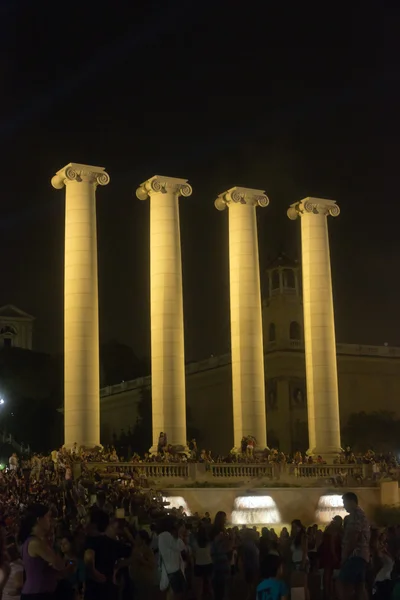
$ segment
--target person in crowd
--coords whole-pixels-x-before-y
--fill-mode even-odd
[[[291,587],[302,587],[304,591],[305,600],[309,600],[308,581],[309,564],[308,553],[307,531],[299,519],[292,520],[291,543],[290,547],[291,553],[291,569],[292,573],[291,578]]]
[[[5,586],[10,576],[11,569],[10,564],[10,560],[7,552],[6,543],[5,533],[2,528],[0,531],[0,599],[1,597],[1,593]]]
[[[23,563],[18,550],[14,536],[9,536],[6,541],[6,546],[7,558],[9,561],[9,572],[8,577],[5,578],[2,591],[1,600],[19,600],[23,585],[23,574],[24,572]]]
[[[156,561],[155,556],[150,546],[150,537],[147,531],[141,529],[136,536],[131,557],[130,574],[133,584],[134,600],[150,600],[155,596],[156,576]]]
[[[76,600],[82,593],[86,576],[84,562],[82,558],[79,558],[74,537],[69,533],[65,533],[60,542],[60,551],[67,565],[75,565],[76,567],[70,577],[62,579],[58,584],[56,592],[58,600]]]
[[[238,550],[238,567],[246,586],[244,593],[244,600],[252,600],[258,582],[259,570],[259,557],[260,553],[257,544],[258,538],[257,533],[250,529],[245,529],[241,531],[240,539],[240,544]]]
[[[10,456],[9,461],[9,467],[10,471],[14,471],[15,472],[18,470],[19,464],[18,458],[16,453],[15,452]]]
[[[227,516],[225,512],[219,511],[216,515],[211,531],[210,537],[211,541],[211,555],[213,566],[212,582],[213,586],[215,600],[225,600],[229,590],[230,577],[231,573],[231,559],[233,548],[232,540],[226,530],[226,526]]]
[[[348,492],[343,495],[343,504],[345,509],[349,514],[345,524],[342,547],[342,562],[338,578],[341,600],[346,600],[355,596],[356,600],[367,600],[366,588],[365,586],[366,580],[367,568],[370,558],[370,526],[364,511],[358,506],[358,498],[356,494],[352,492]]]
[[[112,505],[107,499],[106,493],[102,490],[101,490],[97,493],[96,497],[96,501],[93,507],[98,509],[101,511],[106,512],[109,516],[113,514],[114,510],[113,506]]]
[[[22,589],[21,600],[56,600],[55,592],[61,572],[68,577],[74,568],[66,568],[65,561],[54,551],[49,542],[49,537],[51,533],[51,515],[47,506],[39,504],[29,506],[21,523],[19,534],[19,541],[22,545],[22,559],[26,578]]]
[[[322,570],[323,580],[324,600],[333,600],[335,596],[334,581],[334,577],[339,571],[341,563],[341,552],[343,532],[343,518],[338,515],[333,518],[332,522],[328,525],[323,533],[322,542],[318,550],[319,562],[319,566]]]
[[[86,578],[86,587],[85,600],[115,600],[117,596],[117,588],[114,578],[116,565],[121,559],[126,558],[126,547],[117,540],[111,538],[107,533],[110,523],[109,515],[106,512],[95,507],[91,513],[91,535],[87,537],[85,545],[84,562],[87,575]]]
[[[157,450],[158,453],[162,454],[166,450],[167,446],[167,437],[166,433],[162,432],[161,432],[159,436]]]
[[[286,584],[283,580],[283,566],[282,559],[278,556],[270,556],[268,561],[261,564],[261,581],[257,587],[256,593],[257,595],[257,600],[287,600],[289,592]]]
[[[213,569],[213,565],[211,555],[211,546],[208,529],[203,521],[199,526],[197,533],[194,537],[192,546],[194,561],[194,588],[197,600],[202,600],[203,596],[210,595],[212,596],[212,585],[211,585]]]
[[[162,531],[158,537],[159,554],[161,571],[160,590],[169,590],[173,600],[184,600],[187,586],[184,574],[184,557],[182,546],[182,542],[178,536],[178,522],[175,518],[167,516],[163,521],[161,527]]]
[[[380,568],[376,574],[373,586],[374,596],[374,600],[385,600],[386,598],[390,598],[393,587],[392,574],[395,562],[389,550],[387,543],[386,532],[384,532],[378,537],[377,544],[377,554],[380,564]]]

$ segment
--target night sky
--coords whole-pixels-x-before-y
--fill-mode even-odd
[[[399,9],[377,2],[319,3],[277,2],[258,3],[209,1],[69,3],[2,0],[0,11],[0,133],[1,145],[0,238],[1,266],[0,305],[12,303],[36,317],[34,349],[50,352],[63,351],[63,283],[64,193],[50,187],[51,175],[70,161],[105,166],[112,182],[97,192],[100,328],[101,342],[116,340],[132,347],[139,358],[150,355],[149,283],[149,204],[135,199],[136,186],[154,174],[188,178],[194,195],[180,201],[186,348],[187,361],[229,350],[229,310],[227,212],[220,214],[212,205],[217,194],[235,185],[266,189],[271,206],[258,212],[261,271],[281,249],[294,258],[300,256],[299,223],[290,222],[285,213],[290,203],[309,195],[336,199],[342,211],[339,218],[329,220],[337,336],[339,342],[400,345],[400,330],[398,326],[400,245],[398,209],[399,171],[399,71],[397,39]]]

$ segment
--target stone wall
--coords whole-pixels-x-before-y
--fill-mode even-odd
[[[388,355],[380,354],[381,347],[369,347],[370,355],[363,355],[357,346],[341,344],[337,354],[341,424],[345,425],[350,415],[359,411],[371,412],[378,410],[396,411],[400,417],[400,409],[396,400],[400,395],[400,356],[397,351],[391,357],[390,349],[382,347]],[[283,451],[290,452],[296,447],[307,448],[307,414],[304,354],[299,343],[299,349],[271,351],[265,355],[267,421],[270,444],[278,443]],[[211,449],[216,453],[226,453],[233,447],[233,428],[231,366],[227,357],[216,357],[187,367],[186,380],[186,393],[190,428],[198,431],[197,440],[200,448]],[[101,409],[102,443],[110,442],[113,431],[119,433],[122,428],[135,427],[142,389],[150,390],[150,378],[146,377],[137,382],[126,382],[102,390]]]

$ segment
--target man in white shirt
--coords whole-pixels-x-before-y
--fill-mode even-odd
[[[17,471],[18,467],[18,459],[16,453],[13,453],[9,459],[9,467],[11,471]]]
[[[185,596],[186,584],[184,573],[184,567],[182,553],[183,542],[177,536],[177,523],[172,517],[168,517],[164,520],[163,527],[163,531],[158,537],[158,544],[160,559],[161,574],[160,589],[163,591],[167,589],[171,591],[173,600],[183,600]]]

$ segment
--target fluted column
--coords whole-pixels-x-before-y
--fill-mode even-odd
[[[256,438],[258,447],[265,448],[267,444],[266,427],[265,390],[263,343],[259,263],[256,206],[265,207],[270,203],[264,191],[235,187],[218,196],[215,205],[218,210],[224,210],[227,205],[229,209],[229,245],[230,291],[231,341],[233,400],[234,444],[236,450],[240,448],[242,436],[252,435]]]
[[[153,445],[150,451],[156,451],[160,432],[166,433],[169,445],[186,447],[187,442],[186,425],[185,362],[184,351],[184,333],[182,279],[179,208],[178,200],[180,196],[189,197],[193,190],[186,180],[160,176],[154,176],[145,182],[137,189],[136,194],[141,201],[150,197],[150,246],[151,346],[152,408]]]
[[[65,444],[69,449],[75,442],[80,446],[92,448],[100,444],[100,388],[99,365],[98,287],[97,263],[96,204],[96,185],[107,185],[110,179],[104,168],[92,166],[70,163],[53,177],[51,183],[57,189],[66,188],[65,222],[65,276],[64,299],[64,350],[65,354],[64,373],[64,416]]]
[[[341,450],[335,331],[327,216],[339,216],[340,210],[335,201],[316,198],[307,198],[289,207],[288,217],[293,220],[300,216],[301,224],[304,328],[309,433],[309,454],[327,457],[338,454]]]

